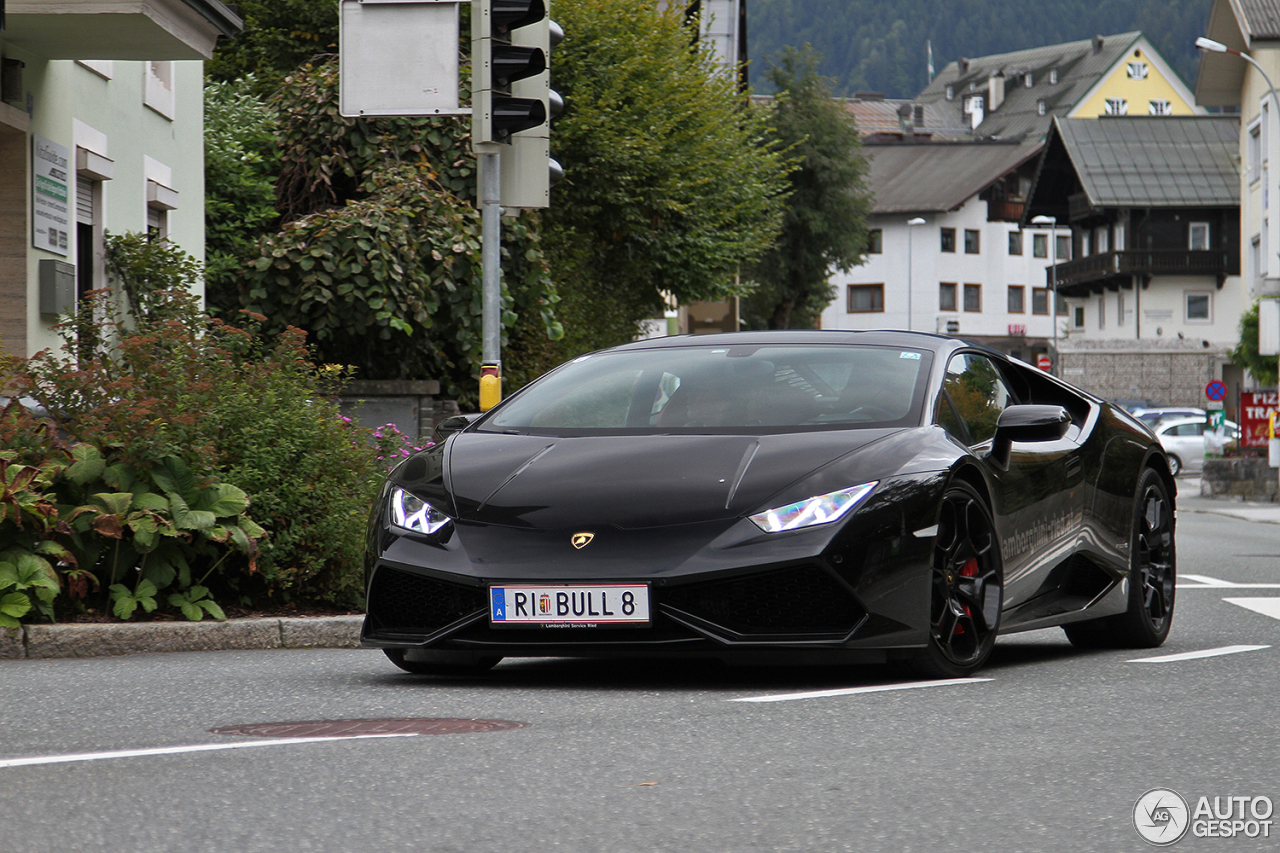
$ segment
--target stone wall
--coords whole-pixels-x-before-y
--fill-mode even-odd
[[[1206,459],[1201,478],[1201,495],[1212,497],[1232,497],[1242,500],[1277,502],[1277,498],[1280,493],[1280,473],[1277,469],[1270,467],[1268,459],[1263,455]]]
[[[340,408],[343,414],[354,419],[363,427],[377,428],[389,423],[407,435],[415,437],[420,443],[429,440],[436,424],[445,418],[461,413],[455,400],[440,399],[440,383],[435,380],[363,381],[352,381],[344,389],[340,397]]]
[[[1059,343],[1059,376],[1072,384],[1106,399],[1143,397],[1171,406],[1205,407],[1204,388],[1209,381],[1222,377],[1222,366],[1228,362],[1226,348],[1207,341],[1174,339],[1170,340],[1064,340]]]

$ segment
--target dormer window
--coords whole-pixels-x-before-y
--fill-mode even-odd
[[[1024,76],[1024,86],[1027,88],[1031,88],[1033,84],[1033,75],[1030,73],[1026,73]]]
[[[1042,116],[1046,115],[1047,111],[1046,104],[1044,100],[1037,100],[1037,111],[1038,115]]]
[[[945,90],[945,97],[948,102],[954,99],[954,86],[948,85]]]
[[[1058,76],[1057,69],[1051,69],[1049,72],[1049,84],[1057,84],[1058,80]]]

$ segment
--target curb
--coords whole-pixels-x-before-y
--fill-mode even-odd
[[[145,653],[196,651],[325,648],[359,648],[359,636],[363,615],[327,617],[276,617],[233,619],[221,622],[144,623],[83,623],[23,626],[17,629],[0,629],[0,660],[27,659],[84,658]]]

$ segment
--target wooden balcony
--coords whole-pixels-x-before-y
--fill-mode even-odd
[[[1055,273],[1052,267],[1046,268],[1046,282],[1052,284],[1055,278],[1059,292],[1069,296],[1079,296],[1087,293],[1129,284],[1132,276],[1200,275],[1217,277],[1219,287],[1226,276],[1239,274],[1239,263],[1237,253],[1224,251],[1158,250],[1140,251],[1113,251],[1059,263]]]
[[[999,199],[994,198],[988,201],[988,222],[1020,222],[1023,215],[1025,201],[1005,198]]]

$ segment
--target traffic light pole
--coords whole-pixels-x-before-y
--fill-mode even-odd
[[[478,155],[483,161],[483,166],[479,171],[483,177],[480,194],[482,207],[482,363],[480,382],[480,409],[487,412],[501,400],[501,207],[500,201],[501,191],[500,158],[498,153],[481,150]]]

